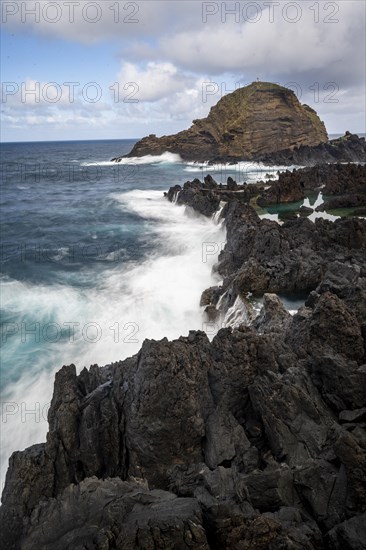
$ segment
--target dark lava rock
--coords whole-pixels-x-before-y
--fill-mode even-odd
[[[328,142],[313,146],[301,145],[292,149],[288,149],[262,155],[257,155],[253,160],[270,165],[291,165],[312,166],[316,164],[329,163],[366,162],[366,143],[365,138],[347,132],[340,138],[335,139]]]
[[[366,231],[366,220],[351,218],[338,220],[333,223],[323,219],[317,219],[315,223],[306,218],[298,218],[280,225],[274,221],[260,218],[251,207],[238,201],[231,201],[225,207],[223,211],[227,233],[227,242],[219,257],[217,269],[224,279],[220,294],[230,293],[233,297],[251,292],[255,294],[307,291],[313,290],[328,279],[324,277],[330,266],[335,260],[353,269],[365,265]],[[357,274],[359,281],[357,285],[350,285],[348,281],[343,282],[348,293],[352,292],[354,297],[349,296],[349,303],[355,303],[357,294],[359,301],[355,309],[364,310],[364,278]],[[326,287],[318,288],[318,293],[326,291]],[[339,294],[346,297],[346,289]],[[347,267],[341,268],[338,277]]]
[[[175,186],[170,188],[167,193],[164,193],[164,194],[168,199],[171,202],[175,202],[177,198],[179,193],[182,189],[183,188],[179,185],[175,185]]]
[[[77,375],[73,365],[63,368],[56,376],[54,394],[50,409],[47,442],[13,454],[7,475],[1,510],[3,547],[8,549],[119,548],[263,548],[314,549],[357,545],[362,538],[360,515],[364,513],[366,490],[366,450],[362,433],[366,370],[361,323],[343,300],[331,292],[323,292],[312,308],[303,308],[293,317],[289,316],[275,297],[267,296],[258,328],[221,329],[211,343],[203,332],[193,332],[174,341],[145,341],[140,352],[130,359],[101,368],[95,365]],[[343,423],[344,419],[352,421],[352,432]]]
[[[281,225],[261,218],[243,200],[228,200],[223,210],[227,233],[227,244],[220,256],[218,269],[224,279],[222,287],[213,287],[202,294],[201,306],[215,310],[219,300],[227,309],[248,292],[266,293],[262,310],[253,325],[221,329],[210,343],[206,334],[197,330],[175,340],[145,340],[138,355],[102,368],[94,365],[78,374],[74,365],[65,366],[56,374],[46,442],[11,455],[0,510],[2,547],[11,550],[38,548],[45,550],[194,548],[201,549],[319,550],[363,548],[366,494],[366,435],[364,418],[366,398],[366,221],[352,218],[335,221],[299,219]],[[187,183],[177,196],[208,215],[220,197],[213,181]],[[311,289],[307,303],[292,317],[273,292]],[[240,190],[223,192],[240,195]]]
[[[345,410],[340,412],[339,417],[340,422],[357,422],[366,419],[366,407],[362,407],[364,408],[353,410]]]
[[[204,187],[208,189],[216,189],[218,186],[217,182],[216,182],[210,174],[209,174],[204,177]]]
[[[256,196],[263,190],[262,184],[244,185],[246,184],[239,185],[229,177],[227,185],[222,185],[218,186],[211,176],[207,175],[202,183],[199,179],[192,180],[185,183],[183,189],[178,185],[171,187],[167,193],[163,193],[170,202],[175,202],[179,205],[187,205],[200,214],[210,217],[217,211],[221,202],[229,202],[233,200],[240,202],[247,203]]]
[[[178,498],[174,494],[159,490],[150,490],[144,485],[134,481],[126,482],[116,478],[102,480],[92,477],[84,480],[78,485],[70,485],[56,498],[40,503],[34,511],[30,519],[27,539],[21,547],[25,550],[32,550],[36,548],[40,550],[52,549],[57,550],[89,548],[117,548],[126,549],[159,548],[191,548],[203,550],[209,549],[204,528],[202,524],[202,513],[197,500],[189,498]]]
[[[200,306],[206,306],[215,303],[215,296],[218,290],[217,286],[213,287],[211,287],[207,289],[202,293],[200,302]]]
[[[206,189],[205,184],[201,183],[197,178],[191,182],[186,182],[183,187],[183,190],[179,189],[177,195],[177,186],[169,190],[167,197],[170,200],[176,199],[177,205],[185,205],[191,207],[195,211],[206,216],[212,216],[218,208],[220,203],[220,198],[217,193],[214,192],[215,187],[210,186]]]
[[[304,215],[310,215],[313,211],[313,209],[309,207],[307,207],[303,205],[303,206],[300,207],[299,212]]]
[[[260,333],[269,332],[280,332],[284,330],[285,325],[289,323],[291,316],[285,308],[276,294],[264,294],[264,299],[263,306],[259,315],[255,320],[253,325]]]
[[[228,177],[227,182],[227,190],[232,191],[236,191],[238,189],[238,185],[237,185],[236,181],[235,181],[230,177]]]
[[[310,167],[279,172],[278,181],[268,182],[269,188],[262,193],[256,202],[261,206],[284,203],[289,203],[303,200],[306,196],[320,190],[326,197],[326,203],[316,210],[321,211],[326,209],[363,206],[366,202],[366,165],[335,163],[337,164],[320,164]],[[364,162],[366,160],[366,151]]]
[[[366,513],[365,513],[342,522],[331,530],[326,537],[326,548],[330,550],[364,550],[366,545]]]

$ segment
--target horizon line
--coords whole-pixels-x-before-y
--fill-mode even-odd
[[[137,141],[143,139],[141,137],[129,138],[113,138],[91,139],[69,139],[53,140],[55,139],[47,140],[39,140],[23,141],[19,140],[15,141],[4,141],[0,140],[0,145],[20,143],[55,143],[78,142],[82,142],[89,141],[87,142],[108,141],[130,141],[135,140]],[[328,136],[341,135],[346,135],[346,130],[341,132],[336,132],[328,133]],[[360,136],[366,136],[366,132],[349,132],[353,134]]]

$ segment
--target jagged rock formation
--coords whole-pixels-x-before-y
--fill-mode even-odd
[[[29,534],[22,546],[22,550],[32,550],[40,548],[51,548],[59,550],[85,548],[122,548],[126,549],[159,548],[178,548],[183,540],[187,542],[186,548],[192,547],[202,550],[208,550],[205,532],[202,526],[202,513],[197,501],[189,498],[179,498],[170,492],[158,490],[149,490],[147,486],[135,481],[125,482],[117,478],[101,480],[95,477],[86,479],[77,485],[69,485],[61,494],[59,498],[54,498],[42,503],[37,510],[39,517],[32,522]]]
[[[365,138],[346,132],[344,136],[330,141],[327,143],[323,143],[313,146],[301,145],[295,148],[257,156],[254,160],[262,162],[269,165],[295,165],[310,166],[321,163],[354,162],[366,162],[366,143]]]
[[[334,163],[336,164],[321,164],[311,167],[283,171],[278,173],[278,180],[261,181],[255,184],[238,184],[229,177],[226,185],[219,184],[208,174],[202,182],[197,178],[192,181],[187,181],[183,186],[177,185],[171,187],[165,195],[171,202],[192,207],[196,211],[206,216],[210,216],[216,212],[221,201],[228,203],[233,200],[248,203],[254,199],[256,204],[262,207],[287,203],[302,201],[308,196],[321,191],[324,197],[324,202],[318,210],[323,210],[339,208],[358,208],[366,206],[366,165]],[[303,207],[301,213],[310,214],[314,210]],[[360,211],[356,209],[355,214]],[[359,215],[363,215],[361,210]]]
[[[3,548],[51,550],[78,549],[190,548],[201,549],[347,549],[364,548],[366,480],[366,441],[365,422],[366,378],[364,324],[337,294],[320,289],[309,307],[304,307],[292,318],[276,299],[268,296],[263,314],[254,328],[221,329],[211,344],[203,332],[193,332],[174,341],[145,341],[140,352],[131,359],[102,368],[95,366],[77,376],[73,364],[57,373],[49,418],[50,427],[46,443],[12,454],[1,507]]]
[[[234,200],[226,208],[227,243],[219,258],[218,271],[224,278],[223,285],[215,296],[216,305],[220,296],[225,297],[224,307],[231,307],[238,296],[246,296],[249,291],[259,296],[266,292],[284,293],[315,289],[332,263],[336,261],[352,266],[354,262],[365,269],[366,227],[366,220],[351,218],[338,220],[333,223],[323,219],[317,219],[315,223],[305,218],[299,218],[286,222],[282,226],[272,220],[260,219],[252,208]]]
[[[343,265],[352,267],[354,263],[366,270],[365,252],[366,244],[366,220],[351,217],[338,220],[334,223],[319,218],[314,223],[305,217],[299,217],[280,225],[274,221],[260,218],[248,202],[259,194],[263,201],[292,200],[304,198],[304,189],[324,187],[324,193],[341,193],[342,200],[351,200],[355,196],[365,196],[365,167],[354,165],[327,165],[280,174],[278,182],[267,182],[270,187],[266,190],[263,184],[237,186],[237,191],[230,191],[225,187],[216,185],[208,190],[206,180],[203,184],[198,180],[184,184],[183,189],[177,185],[167,193],[167,198],[188,206],[205,215],[213,215],[221,200],[227,202],[220,215],[224,218],[227,232],[227,242],[219,257],[216,269],[223,278],[223,284],[203,294],[201,305],[205,306],[210,321],[224,315],[236,302],[238,298],[243,302],[249,292],[259,295],[266,293],[288,293],[314,290],[321,283],[326,272],[333,266]]]
[[[327,201],[326,208],[361,206],[366,205],[366,165],[348,164],[322,164],[312,167],[299,169],[291,171],[288,170],[279,174],[278,180],[270,183],[268,189],[261,193],[260,197],[257,201],[261,206],[299,201],[304,199],[307,195],[317,190],[321,190],[326,197],[331,196],[335,198]]]
[[[301,146],[313,146],[329,141],[324,124],[313,109],[306,105],[301,105],[293,91],[275,84],[263,82],[255,82],[223,97],[210,111],[209,115],[203,119],[195,120],[189,129],[170,136],[157,137],[153,135],[148,136],[136,143],[128,157],[162,154],[167,151],[178,154],[185,160],[226,160],[249,159],[283,150]]]
[[[213,305],[224,290],[228,308],[237,297],[254,288],[261,292],[310,287],[307,302],[292,318],[276,295],[265,294],[262,312],[252,325],[220,329],[212,342],[199,330],[171,342],[146,340],[137,356],[101,368],[95,365],[77,375],[75,365],[65,366],[57,373],[49,415],[48,441],[11,455],[0,511],[2,548],[9,550],[149,549],[250,550],[361,550],[365,548],[366,498],[366,221],[352,218],[336,222],[297,220],[280,226],[268,220],[260,220],[254,210],[236,197],[238,191],[222,190],[230,200],[223,210],[227,231],[227,244],[221,256],[218,268],[225,277],[223,289],[211,288],[204,292],[201,305]],[[206,210],[215,198],[215,183],[210,177],[205,183],[211,196],[206,206],[195,185],[186,188],[191,206]]]
[[[183,188],[179,185],[172,187],[164,194],[169,201],[175,202],[179,205],[187,205],[200,214],[207,216],[212,216],[220,206],[220,202],[228,202],[233,199],[247,203],[253,198],[265,192],[265,183],[246,185],[248,184],[239,185],[229,176],[227,185],[217,184],[218,183],[209,175],[204,178],[204,183],[197,178],[192,181],[188,181],[184,183]]]

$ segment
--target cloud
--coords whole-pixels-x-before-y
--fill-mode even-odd
[[[202,100],[205,81],[207,81],[208,77],[194,78],[191,74],[180,71],[171,63],[161,63],[149,62],[144,67],[130,63],[124,63],[118,76],[119,82],[120,101],[115,107],[116,116],[128,116],[130,122],[138,124],[144,123],[145,127],[148,120],[150,127],[146,130],[159,134],[176,132],[190,125],[193,119],[207,116],[211,106],[217,102],[217,98],[213,94]]]
[[[20,10],[34,9],[35,1],[17,1],[6,3],[19,6],[19,13],[7,16],[4,28],[16,30],[16,35],[30,32],[48,39],[59,38],[87,45],[105,41],[114,44],[116,57],[121,59],[121,67],[116,77],[117,85],[110,90],[111,82],[103,83],[102,98],[94,103],[86,101],[81,91],[77,90],[75,102],[71,102],[64,87],[57,105],[42,99],[38,103],[29,98],[24,106],[11,95],[3,108],[8,124],[19,124],[25,116],[42,117],[45,122],[61,124],[59,116],[74,112],[76,121],[84,120],[86,112],[94,120],[104,119],[114,133],[115,124],[130,124],[132,135],[171,133],[189,126],[193,119],[206,116],[211,105],[238,85],[248,84],[257,78],[287,85],[301,93],[300,100],[314,107],[331,131],[347,128],[364,131],[365,39],[364,20],[366,3],[355,0],[330,2],[275,1],[241,2],[203,2],[199,0],[155,1],[147,0],[132,2],[106,0],[74,2],[74,21],[70,19],[68,3],[39,0],[41,15],[38,23],[32,15],[26,16]],[[53,24],[48,21],[57,12],[44,6],[56,4],[61,7],[61,18]],[[205,82],[213,82],[215,92],[203,97]],[[85,48],[86,64],[92,66],[92,49]],[[93,24],[90,20],[100,15],[100,19]],[[28,79],[29,86],[34,85],[34,80]],[[335,96],[329,96],[333,86]],[[261,7],[257,14],[255,6]]]
[[[95,90],[79,89],[53,83],[41,82],[29,77],[20,85],[13,83],[3,83],[2,112],[3,127],[2,128],[4,137],[11,134],[15,129],[22,129],[22,133],[28,128],[36,128],[51,129],[56,135],[59,130],[63,129],[68,131],[70,136],[75,134],[75,127],[99,128],[111,124],[112,114],[112,106],[100,98],[91,109],[87,97],[95,97]]]
[[[126,91],[130,87],[129,93],[133,93],[131,88],[135,88],[135,99],[139,101],[147,101],[154,102],[181,90],[189,88],[193,84],[194,80],[191,76],[180,73],[172,63],[168,62],[159,63],[149,62],[145,68],[141,68],[134,64],[130,63],[124,63],[118,78],[121,88]]]
[[[201,16],[202,2],[198,0],[180,0],[176,2],[172,2],[149,0],[124,1],[120,0],[82,0],[63,2],[51,2],[47,0],[13,0],[9,2],[3,2],[2,15],[2,21],[6,28],[19,31],[32,29],[35,33],[45,36],[61,38],[87,44],[92,44],[116,38],[120,41],[138,37],[158,37],[167,30],[174,33],[187,26],[192,28],[201,24]]]
[[[114,41],[125,60],[145,63],[149,61],[170,63],[179,68],[199,74],[207,73],[218,74],[227,71],[258,71],[264,74],[302,74],[308,71],[327,71],[333,79],[339,75],[345,79],[358,80],[364,74],[365,16],[365,3],[358,0],[306,2],[280,1],[202,2],[198,0],[179,0],[172,2],[148,0],[126,1],[99,0],[95,1],[85,0],[66,2],[50,2],[46,0],[16,0],[2,3],[9,6],[10,13],[3,10],[3,27],[9,29],[16,29],[17,33],[31,31],[35,34],[52,38],[61,38],[85,44],[92,44],[104,41]],[[35,5],[39,6],[39,13],[35,15]]]
[[[236,22],[233,17],[224,23],[219,15],[209,20],[207,25],[202,24],[198,31],[186,29],[174,36],[167,34],[162,37],[159,45],[162,56],[170,59],[180,66],[197,72],[204,71],[219,74],[228,70],[236,71],[255,70],[263,74],[279,73],[290,75],[312,71],[329,71],[332,75],[340,73],[357,78],[364,72],[364,39],[365,33],[363,25],[365,9],[364,2],[326,3],[339,6],[339,12],[332,17],[339,22],[327,23],[323,15],[318,24],[314,20],[314,12],[310,8],[310,3],[290,2],[286,5],[295,4],[300,8],[301,17],[296,23],[289,22],[288,17],[291,12],[281,11],[281,5],[272,13],[269,8],[262,10],[260,19],[254,23],[247,21]]]

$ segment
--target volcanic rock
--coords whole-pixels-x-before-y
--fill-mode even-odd
[[[266,154],[258,155],[254,160],[258,162],[262,162],[267,165],[292,165],[311,166],[322,163],[357,162],[366,162],[366,139],[350,132],[346,132],[344,136],[330,141],[321,143],[313,146],[305,145],[301,145],[295,148]]]
[[[313,309],[306,308],[294,316],[272,315],[273,328],[259,335],[254,328],[221,329],[211,343],[203,332],[193,332],[174,341],[145,341],[139,354],[122,362],[100,368],[95,365],[76,376],[75,366],[64,367],[57,375],[49,416],[50,427],[46,443],[15,453],[11,459],[1,506],[2,544],[6,550],[39,548],[45,550],[77,549],[178,548],[216,549],[245,548],[273,549],[291,549],[360,548],[366,488],[366,450],[360,445],[359,432],[362,428],[361,402],[366,383],[360,378],[365,358],[360,345],[361,325],[344,302],[334,294],[324,292]],[[342,418],[352,419],[354,426],[353,432],[339,422],[331,392],[344,402]],[[324,365],[332,357],[345,372],[325,377]],[[267,296],[267,309],[273,313],[282,311],[277,302]],[[345,324],[349,318],[353,327],[345,333]],[[325,315],[330,307],[333,315]]]
[[[294,202],[302,200],[308,195],[321,190],[326,197],[332,196],[337,198],[330,199],[326,198],[326,204],[320,206],[322,211],[327,208],[354,207],[361,206],[366,204],[366,166],[354,164],[338,164],[321,164],[311,167],[284,171],[279,173],[278,180],[273,182],[268,182],[269,186],[261,195],[257,201],[258,205],[262,206],[281,203]]]
[[[80,549],[111,550],[175,548],[205,550],[248,549],[265,550],[360,550],[365,547],[366,453],[365,409],[366,397],[366,220],[352,218],[335,221],[299,219],[280,225],[269,220],[261,220],[253,209],[238,198],[240,190],[224,192],[233,198],[223,208],[228,240],[217,267],[224,278],[222,287],[212,287],[203,294],[201,305],[214,308],[220,298],[230,308],[249,291],[268,292],[312,288],[306,304],[292,317],[274,294],[266,294],[261,313],[253,325],[221,328],[211,342],[205,333],[197,330],[175,340],[145,340],[138,355],[103,367],[93,365],[77,374],[75,365],[64,366],[57,374],[48,418],[49,426],[46,442],[14,453],[10,459],[0,512],[2,547],[8,550],[47,550]],[[210,215],[214,204],[218,204],[219,192],[211,178],[203,182],[190,182],[180,193],[194,208]]]
[[[327,142],[328,138],[325,126],[313,109],[300,103],[292,90],[272,83],[254,82],[223,97],[210,111],[209,115],[204,119],[194,120],[190,128],[174,135],[158,137],[150,135],[137,142],[127,157],[138,157],[146,155],[158,155],[167,151],[180,155],[182,159],[192,161],[249,159],[283,150],[301,146],[312,146]]]

